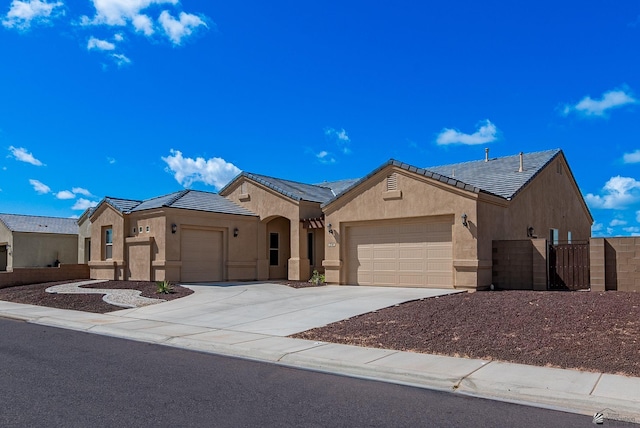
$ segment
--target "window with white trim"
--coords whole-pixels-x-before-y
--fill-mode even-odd
[[[104,229],[104,256],[105,260],[107,260],[112,259],[113,235],[113,229],[110,227]]]

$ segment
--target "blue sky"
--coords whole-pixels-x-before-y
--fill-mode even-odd
[[[595,219],[594,235],[627,235],[640,234],[640,3],[635,1],[540,2],[299,1],[91,0],[0,0],[0,161],[0,212],[74,217],[106,196],[144,199],[189,187],[214,192],[241,170],[311,183],[361,177],[391,158],[421,167],[482,159],[488,146],[492,157],[557,148],[562,148]]]

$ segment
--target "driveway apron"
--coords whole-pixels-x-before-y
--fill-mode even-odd
[[[218,284],[180,284],[196,291],[192,295],[162,304],[113,312],[114,315],[187,325],[277,336],[286,336],[408,301],[447,295],[460,291],[445,289],[393,288],[385,287],[339,286],[310,287],[297,289],[278,284],[268,283],[242,283],[238,284],[220,283]]]

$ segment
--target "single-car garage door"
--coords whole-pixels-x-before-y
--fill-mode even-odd
[[[452,223],[422,221],[407,223],[381,223],[377,225],[355,226],[347,228],[347,280],[349,284],[418,287],[448,288],[453,286],[452,241]]]
[[[182,228],[181,232],[182,236],[181,243],[181,257],[182,261],[181,274],[181,281],[186,282],[194,282],[219,281],[223,280],[223,235],[221,231]]]

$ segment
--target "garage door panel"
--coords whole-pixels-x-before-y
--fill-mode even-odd
[[[181,257],[182,261],[181,274],[181,280],[187,282],[219,281],[223,280],[223,235],[221,231],[204,230],[194,229],[183,229],[181,240]]]
[[[452,223],[434,223],[426,221],[417,223],[349,227],[347,231],[348,248],[347,279],[349,283],[365,285],[380,285],[425,287],[452,287],[453,270],[452,265]]]

